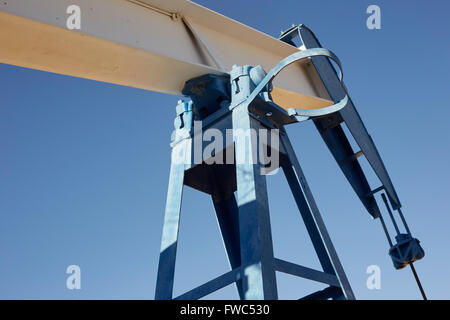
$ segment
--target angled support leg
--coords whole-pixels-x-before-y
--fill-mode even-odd
[[[186,139],[174,146],[172,150],[172,162],[171,166],[164,222],[159,262],[155,296],[155,300],[168,300],[172,299],[173,293],[174,278],[178,236],[183,187],[184,183],[185,161],[188,151],[190,140]]]
[[[218,222],[227,254],[231,269],[235,269],[241,266],[239,226],[238,213],[238,208],[234,193],[221,196],[213,195],[212,198],[215,209]],[[236,283],[239,296],[242,300],[244,298],[242,286],[242,281],[237,281]]]
[[[326,228],[306,180],[297,158],[288,137],[283,131],[280,135],[281,142],[286,152],[287,160],[281,165],[285,174],[294,197],[318,256],[324,272],[334,275],[338,278],[342,291],[343,297],[347,299],[355,299],[354,295],[330,238]]]
[[[232,118],[235,144],[236,166],[237,196],[239,215],[240,245],[242,268],[241,275],[244,299],[267,300],[277,300],[277,292],[274,257],[268,204],[266,180],[261,171],[263,167],[258,163],[257,154],[257,135],[258,123],[249,115],[246,104],[234,108]]]

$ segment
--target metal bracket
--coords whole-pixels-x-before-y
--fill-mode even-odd
[[[296,119],[299,117],[297,121],[304,121],[305,118],[318,117],[337,112],[346,106],[348,102],[348,95],[344,86],[342,85],[343,75],[341,64],[337,56],[332,52],[323,48],[315,48],[301,51],[293,54],[280,61],[261,81],[255,89],[251,93],[247,100],[249,104],[266,88],[271,85],[275,77],[286,67],[295,62],[314,57],[326,57],[334,61],[338,66],[340,70],[339,81],[345,93],[344,97],[336,103],[327,107],[316,109],[289,109],[288,114]]]

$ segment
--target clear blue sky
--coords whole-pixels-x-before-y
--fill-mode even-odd
[[[53,299],[153,299],[170,162],[169,143],[177,97],[26,69],[0,64],[0,298]],[[377,145],[395,184],[412,231],[422,242],[427,257],[415,264],[429,297],[437,299],[450,298],[450,231],[449,199],[450,159],[448,122],[450,118],[449,61],[449,1],[441,1],[317,0],[313,1],[201,1],[201,4],[276,37],[293,23],[304,23],[314,31],[324,46],[332,50],[341,58],[346,75],[345,82],[360,113]],[[419,295],[410,270],[395,271],[387,254],[388,246],[378,221],[372,221],[349,186],[312,124],[308,122],[287,128],[334,243],[357,297],[361,299],[417,299]],[[226,271],[228,266],[209,196],[185,188],[174,294],[179,294]],[[319,266],[286,183],[281,173],[269,178],[269,194],[276,256],[311,267]],[[306,280],[279,275],[279,298],[294,299],[321,287]],[[69,291],[65,287],[67,265],[78,264],[82,271],[82,289]],[[371,4],[380,5],[382,12],[382,30],[366,29],[366,8]],[[368,290],[366,268],[374,263],[382,268],[381,290]],[[209,298],[236,298],[236,289],[230,285]],[[370,176],[373,188],[378,186],[377,180]]]

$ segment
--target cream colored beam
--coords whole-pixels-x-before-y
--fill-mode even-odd
[[[298,49],[189,1],[179,0],[161,1],[137,0],[15,0],[0,2],[0,62],[78,77],[178,95],[186,80],[207,73],[222,73],[216,64],[229,71],[233,64],[262,65],[267,71],[282,59]],[[306,62],[284,70],[275,81],[274,99],[283,106],[319,108],[331,104],[314,69]],[[81,30],[70,31],[66,27],[67,7],[73,3],[81,7]],[[190,24],[188,29],[182,17]]]

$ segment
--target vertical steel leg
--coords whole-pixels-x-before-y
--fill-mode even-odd
[[[330,238],[314,199],[305,178],[297,158],[287,135],[284,131],[280,136],[281,142],[287,154],[288,162],[283,164],[283,170],[285,174],[292,192],[316,251],[323,269],[325,272],[336,275],[340,283],[343,294],[346,299],[355,299],[354,295]]]
[[[170,172],[169,184],[166,205],[165,216],[162,237],[155,296],[155,300],[169,300],[173,298],[173,291],[175,267],[180,216],[185,166],[186,153],[189,146],[190,140],[188,139],[177,144],[172,150],[172,162]]]
[[[213,195],[212,197],[218,222],[231,268],[234,269],[240,267],[241,263],[239,233],[238,207],[233,193],[229,194],[231,195],[220,197]],[[243,299],[242,281],[238,281],[236,284],[240,298]]]
[[[261,174],[262,165],[258,163],[257,153],[252,152],[252,147],[257,148],[257,137],[251,133],[251,129],[258,130],[258,124],[249,114],[245,105],[240,105],[233,110],[233,129],[235,138],[237,193],[239,212],[240,245],[242,268],[241,273],[244,299],[273,300],[277,299],[277,291],[272,239],[271,232],[266,183],[265,176]]]

